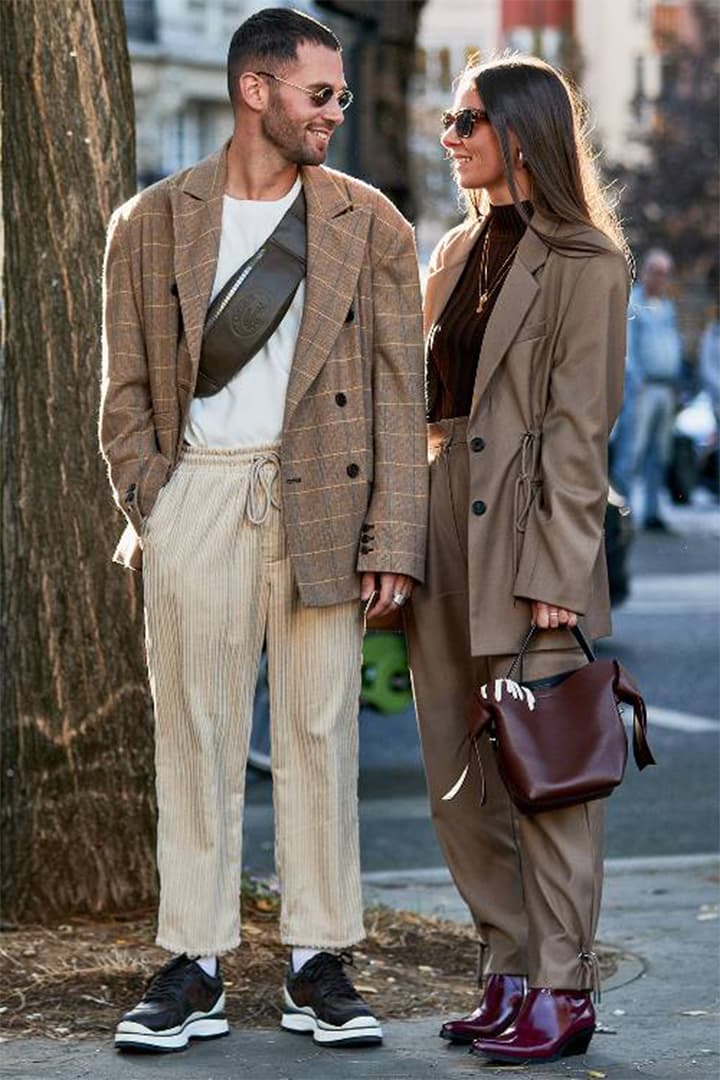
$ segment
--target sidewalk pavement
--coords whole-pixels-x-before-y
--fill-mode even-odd
[[[37,1039],[6,1042],[0,1049],[0,1076],[5,1080],[314,1080],[464,1080],[471,1077],[565,1078],[569,1080],[633,1080],[717,1080],[720,1075],[720,961],[718,912],[720,861],[716,855],[612,860],[607,865],[606,889],[599,938],[603,945],[616,947],[621,954],[618,970],[605,987],[599,1011],[600,1027],[587,1054],[540,1067],[488,1066],[462,1048],[449,1046],[437,1037],[440,1018],[384,1023],[385,1043],[380,1049],[319,1049],[309,1039],[278,1031],[234,1030],[229,1038],[194,1044],[184,1054],[161,1056],[120,1056],[107,1042],[56,1043]],[[365,876],[365,901],[463,921],[468,915],[444,870],[373,874]]]

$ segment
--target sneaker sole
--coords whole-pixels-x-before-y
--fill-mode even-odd
[[[216,1004],[214,1013],[191,1015],[182,1027],[155,1032],[141,1024],[130,1021],[121,1021],[116,1030],[114,1042],[115,1047],[120,1051],[159,1052],[176,1052],[184,1050],[192,1039],[209,1039],[218,1038],[229,1034],[229,1026],[224,1013],[224,994]]]
[[[355,1017],[341,1026],[333,1026],[319,1019],[310,1006],[297,1008],[285,989],[285,1009],[282,1014],[281,1025],[283,1029],[295,1034],[311,1034],[315,1043],[322,1045],[347,1046],[368,1045],[379,1045],[383,1038],[381,1027],[374,1017]]]

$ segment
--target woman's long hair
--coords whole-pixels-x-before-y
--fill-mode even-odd
[[[632,267],[632,259],[619,220],[600,181],[586,131],[584,110],[578,94],[562,74],[545,62],[533,56],[512,54],[482,64],[472,59],[458,81],[462,84],[473,82],[499,141],[504,161],[506,179],[516,207],[529,227],[534,228],[521,205],[522,198],[514,179],[509,134],[511,129],[518,138],[531,183],[530,197],[534,208],[549,219],[579,226],[592,226],[606,235],[625,256]],[[546,236],[533,228],[550,247],[569,252],[598,251],[599,247],[586,240],[576,241]],[[481,190],[470,190],[466,196],[474,216],[482,216],[488,209],[487,194]]]

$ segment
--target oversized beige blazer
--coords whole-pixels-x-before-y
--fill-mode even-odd
[[[487,325],[477,369],[468,432],[470,491],[467,519],[458,526],[468,530],[471,643],[473,656],[515,652],[529,624],[531,598],[583,613],[585,630],[594,638],[609,634],[611,626],[603,527],[607,496],[607,441],[622,400],[629,276],[624,258],[600,232],[554,224],[536,215],[533,223],[543,232],[601,245],[602,253],[568,256],[551,249],[528,228]],[[426,284],[424,314],[426,334],[444,307],[484,224],[473,221],[448,232],[433,255]],[[567,648],[567,636],[559,633],[555,645]]]
[[[307,208],[307,267],[305,307],[289,381],[282,434],[281,492],[288,546],[302,602],[314,606],[343,602],[359,596],[359,573],[366,570],[404,573],[422,580],[424,569],[427,487],[420,293],[412,228],[380,192],[357,180],[322,166],[301,169]],[[202,332],[217,262],[226,174],[226,149],[144,191],[114,212],[109,228],[104,273],[103,367],[100,438],[115,498],[129,522],[114,557],[124,565],[140,568],[143,525],[177,463],[197,373]]]

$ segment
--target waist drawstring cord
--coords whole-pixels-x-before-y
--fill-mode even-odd
[[[272,507],[279,508],[280,502],[273,490],[280,471],[280,459],[278,453],[274,451],[264,451],[253,458],[250,467],[247,492],[246,511],[248,520],[254,525],[258,526],[263,524],[267,521]]]
[[[536,466],[536,458],[539,446],[537,433],[531,431],[527,431],[522,435],[519,473],[515,480],[514,493],[513,565],[517,573],[519,562],[519,535],[525,534],[528,517],[537,491],[541,485],[539,480],[533,478]]]

